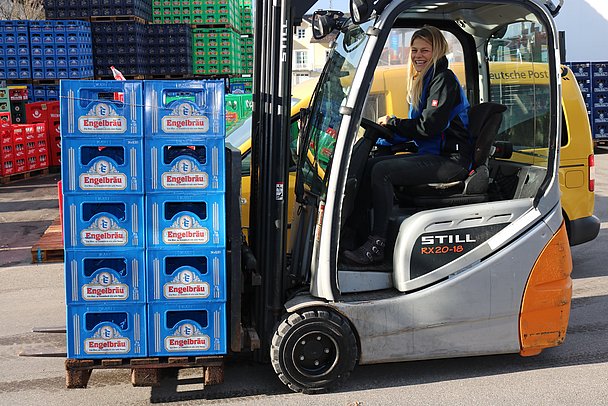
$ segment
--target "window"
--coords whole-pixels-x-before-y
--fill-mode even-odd
[[[306,69],[308,64],[308,51],[304,50],[302,51],[295,51],[295,57],[296,69]]]
[[[549,66],[547,62],[547,51],[548,47],[546,33],[542,25],[531,22],[517,22],[506,26],[501,37],[492,37],[488,44],[489,65],[491,85],[491,101],[506,105],[508,109],[503,116],[499,139],[511,142],[515,151],[522,151],[526,162],[535,165],[546,166],[546,149],[549,143],[550,127],[550,87]]]
[[[305,28],[298,27],[296,30],[296,35],[297,39],[304,39],[306,36],[306,32]]]
[[[307,73],[295,73],[294,76],[294,84],[299,84],[310,79],[310,75]]]

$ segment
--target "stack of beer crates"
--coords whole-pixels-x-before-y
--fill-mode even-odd
[[[86,21],[74,20],[65,20],[49,21],[42,20],[38,21],[29,21],[29,39],[31,46],[32,79],[77,79],[93,77],[93,57],[91,31],[90,23]]]
[[[225,354],[226,350],[226,264],[224,131],[224,81],[146,81],[145,88],[146,121],[145,146],[147,245],[149,356]]]
[[[146,356],[193,356],[225,354],[227,350],[226,323],[226,266],[224,128],[224,85],[222,81],[61,81],[62,175],[68,346],[68,358],[130,358]]]
[[[49,164],[46,123],[26,124],[20,124],[0,123],[0,143],[1,147],[0,164],[0,176],[8,176],[47,168]]]
[[[40,101],[42,102],[37,102],[26,104],[26,123],[46,123],[47,141],[47,145],[49,157],[49,166],[55,167],[60,165],[61,161],[61,147],[60,124],[60,120],[59,101]]]
[[[571,62],[567,64],[573,71],[586,104],[588,114],[593,138],[596,143],[604,143],[608,142],[608,62]]]
[[[129,358],[147,356],[145,252],[146,236],[144,210],[143,164],[143,98],[142,81],[95,81],[63,80],[60,86],[64,247],[67,315],[67,358]]]
[[[18,79],[31,78],[30,45],[28,30],[28,21],[22,20],[0,20],[0,79]]]
[[[5,123],[12,123],[11,114],[11,109],[9,93],[9,88],[0,88],[0,124]]]

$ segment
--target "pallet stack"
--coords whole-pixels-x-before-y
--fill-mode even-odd
[[[189,25],[185,24],[152,24],[147,26],[147,49],[149,69],[149,77],[154,78],[161,78],[170,76],[175,77],[183,76],[186,77],[192,76],[192,31]]]
[[[223,81],[63,81],[61,87],[62,135],[62,165],[68,346],[68,359],[134,358],[148,356],[201,356],[225,354],[227,350],[226,323],[226,270],[224,130]]]
[[[14,175],[19,175],[31,173],[40,170],[46,170],[49,165],[49,159],[47,143],[48,136],[45,123],[40,123],[36,124],[0,124],[0,143],[2,150],[0,157],[0,176],[3,176],[2,183],[6,180],[10,181]]]
[[[175,2],[170,0],[154,0],[152,5],[153,13],[153,23],[158,24],[192,24],[192,54],[193,74],[198,75],[207,75],[236,77],[244,73],[248,74],[252,73],[253,61],[251,0],[221,0],[201,2],[188,0]]]
[[[91,16],[135,16],[148,21],[151,20],[150,0],[91,0],[87,1],[59,0],[44,0],[44,8],[47,19],[64,19],[87,18]]]
[[[26,123],[45,123],[47,132],[47,145],[49,157],[49,166],[54,167],[60,166],[61,162],[61,143],[60,120],[59,101],[51,101],[49,102],[43,101],[26,104]]]
[[[94,68],[96,78],[112,79],[113,75],[110,67],[113,66],[128,78],[143,79],[148,73],[148,59],[147,48],[148,39],[146,22],[136,19],[125,19],[118,20],[93,18],[92,24],[92,33],[95,58]]]
[[[222,81],[147,81],[145,86],[146,126],[145,136],[146,216],[148,220],[147,251],[149,356],[184,355],[223,354],[227,351],[226,322],[226,237],[225,233],[224,94]]]
[[[90,27],[88,22],[74,20],[66,21],[50,21],[6,20],[0,22],[0,79],[5,79],[11,84],[27,86],[29,100],[36,101],[58,100],[58,80],[69,78],[91,78],[93,74],[93,60]]]
[[[147,354],[145,272],[145,243],[143,179],[143,98],[142,83],[135,81],[69,81],[61,81],[61,97],[62,169],[65,275],[68,340],[68,358],[107,358],[142,357]]]

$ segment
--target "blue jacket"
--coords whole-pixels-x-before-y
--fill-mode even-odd
[[[463,89],[455,75],[448,67],[447,59],[443,57],[436,63],[435,68],[428,71],[423,79],[424,83],[420,102],[421,110],[416,110],[411,105],[408,119],[391,118],[386,126],[396,132],[392,140],[379,140],[380,145],[394,145],[414,140],[418,146],[418,154],[446,155],[460,154],[463,162],[472,160],[473,151],[472,140],[468,130],[468,111],[470,106]]]

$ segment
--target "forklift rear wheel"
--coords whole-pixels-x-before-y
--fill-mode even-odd
[[[346,379],[358,361],[358,352],[356,339],[348,322],[342,317],[330,311],[314,309],[316,310],[304,310],[290,314],[281,322],[274,334],[271,346],[271,359],[273,367],[281,381],[295,392],[315,393],[325,390],[329,387]]]

